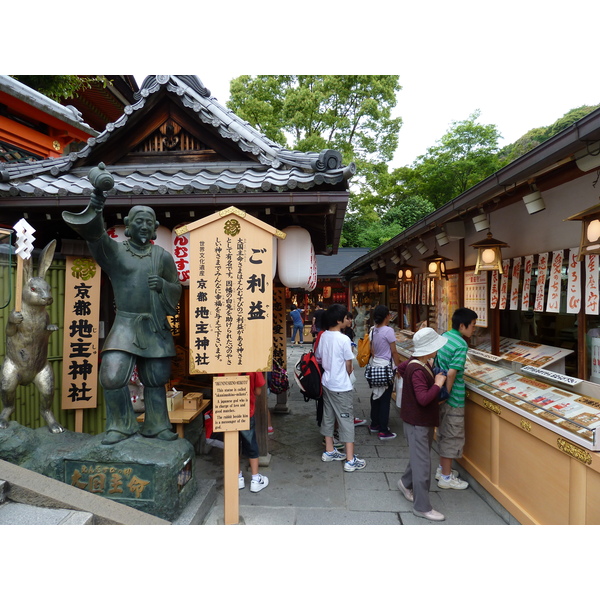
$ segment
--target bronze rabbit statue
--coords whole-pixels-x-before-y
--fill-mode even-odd
[[[48,359],[48,343],[51,333],[58,330],[58,325],[50,324],[50,316],[46,309],[53,301],[50,284],[44,279],[54,257],[56,240],[52,240],[42,251],[39,260],[38,276],[33,278],[32,258],[23,260],[23,276],[22,307],[21,311],[12,311],[9,316],[6,331],[6,355],[0,371],[0,390],[3,409],[0,415],[0,429],[7,428],[9,424],[9,419],[15,408],[16,389],[18,385],[27,385],[33,381],[40,393],[40,411],[51,433],[60,433],[65,430],[57,421],[52,411],[52,406],[54,391],[54,374]]]

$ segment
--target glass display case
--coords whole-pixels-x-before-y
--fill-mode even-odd
[[[465,367],[465,380],[467,387],[487,398],[496,402],[580,445],[591,450],[600,450],[600,401],[589,394],[590,383],[532,366],[520,368],[516,373],[514,369],[515,365],[500,363],[491,364],[475,356],[470,352]]]

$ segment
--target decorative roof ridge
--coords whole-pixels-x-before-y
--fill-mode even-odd
[[[64,106],[41,93],[13,78],[7,75],[0,75],[0,91],[20,100],[74,127],[91,135],[98,133],[84,121],[81,112],[71,105]]]

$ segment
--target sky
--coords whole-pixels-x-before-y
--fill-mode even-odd
[[[579,0],[574,11],[539,0],[506,0],[492,4],[473,0],[414,2],[399,0],[392,9],[383,8],[391,3],[373,0],[367,5],[350,0],[343,5],[304,0],[303,10],[282,9],[275,0],[263,0],[260,4],[231,2],[226,8],[203,9],[201,20],[186,35],[181,18],[191,20],[196,4],[174,0],[169,27],[160,27],[152,10],[142,13],[121,3],[108,0],[103,5],[104,12],[118,11],[119,19],[98,22],[112,31],[97,40],[83,36],[81,46],[70,44],[68,51],[50,51],[44,46],[33,60],[26,55],[6,59],[13,73],[22,60],[21,73],[44,72],[133,73],[141,81],[146,73],[184,73],[197,75],[222,104],[228,100],[230,80],[242,74],[398,74],[401,88],[394,114],[403,118],[398,147],[391,167],[408,165],[438,142],[455,121],[466,120],[476,109],[481,111],[479,123],[496,125],[501,136],[500,147],[513,142],[532,128],[550,125],[572,108],[600,103],[600,96],[595,53],[600,2]],[[69,11],[67,6],[60,16],[70,30],[81,24],[81,6],[68,0],[78,11]],[[42,17],[38,26],[46,33],[46,24]],[[8,12],[20,9],[9,6]],[[128,18],[136,21],[133,28]]]

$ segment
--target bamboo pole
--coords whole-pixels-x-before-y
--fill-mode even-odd
[[[23,259],[17,254],[16,284],[15,291],[15,311],[20,312],[22,308],[22,300],[23,278]]]

